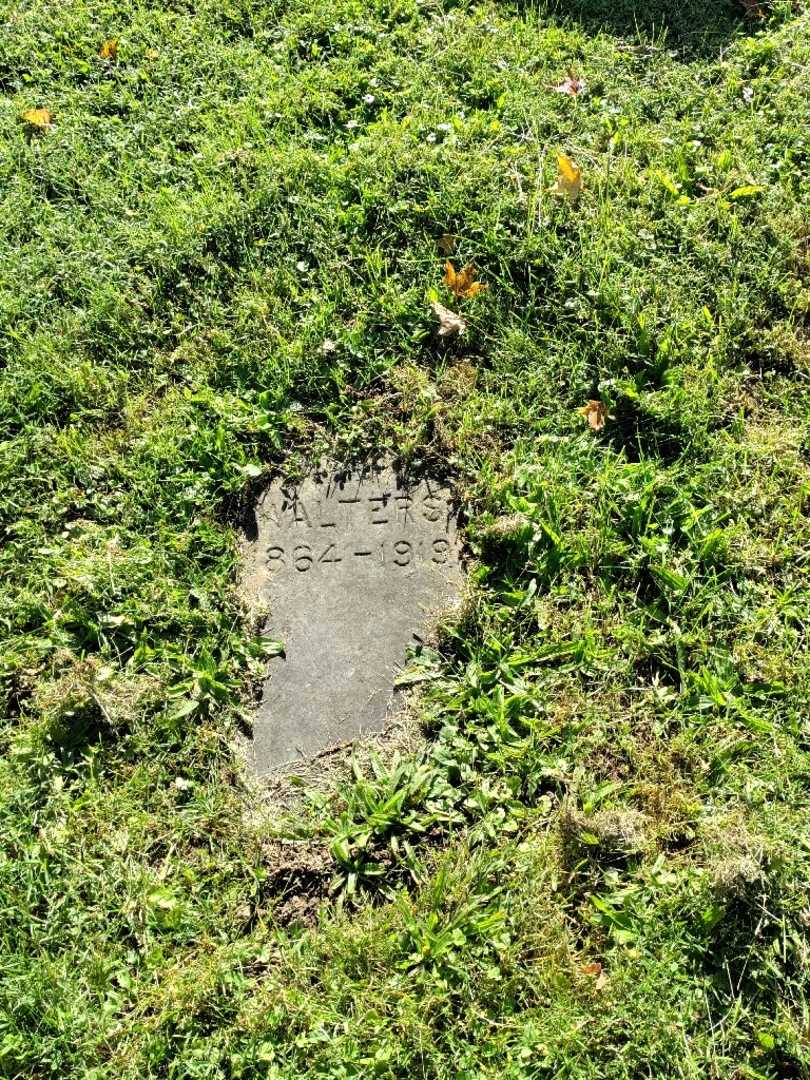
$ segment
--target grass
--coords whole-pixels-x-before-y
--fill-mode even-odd
[[[725,1078],[810,1077],[808,762],[810,163],[810,13],[779,1],[748,20],[733,2],[331,0],[3,3],[0,42],[0,699],[0,1075],[11,1077],[146,1077]],[[377,451],[452,474],[464,509],[474,596],[437,651],[414,657],[426,738],[420,749],[363,764],[289,813],[258,820],[233,746],[246,728],[266,649],[238,601],[239,513],[275,470],[294,470],[323,452],[358,460]],[[455,235],[455,264],[474,263],[488,291],[457,306],[442,285],[441,235]],[[585,188],[576,205],[550,195],[559,150],[582,166]],[[440,342],[430,300],[462,310],[468,334]],[[592,432],[578,410],[598,398],[610,412],[603,430]],[[552,91],[571,66],[588,84],[576,99]],[[47,107],[53,122],[36,132],[20,116]],[[118,38],[117,59],[98,58],[107,39]]]

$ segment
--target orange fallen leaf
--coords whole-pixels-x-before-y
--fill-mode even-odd
[[[596,976],[593,984],[593,988],[598,991],[603,989],[608,981],[608,976],[600,962],[596,961],[579,967],[579,973],[586,976]]]
[[[566,78],[552,87],[555,92],[575,97],[586,89],[586,84],[585,80],[575,74],[570,68]]]
[[[439,321],[438,335],[441,337],[451,337],[463,334],[466,330],[467,326],[466,322],[463,318],[437,302],[433,302],[431,306],[434,313]]]
[[[445,271],[443,280],[457,298],[470,299],[486,289],[488,285],[473,281],[477,275],[477,271],[471,263],[458,273],[449,259],[445,265]]]
[[[21,120],[32,129],[43,130],[51,126],[52,120],[52,115],[47,108],[37,108],[28,110],[21,115]]]
[[[550,190],[553,194],[565,197],[574,203],[579,197],[583,186],[581,170],[570,157],[562,153],[557,153],[558,172],[556,182]]]
[[[579,410],[581,414],[585,416],[591,429],[595,431],[598,431],[604,428],[608,415],[606,406],[601,400],[589,400],[586,405]]]
[[[118,54],[118,38],[112,38],[105,41],[102,45],[98,54],[101,59],[113,61],[117,60]]]

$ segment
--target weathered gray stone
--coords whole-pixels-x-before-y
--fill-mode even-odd
[[[428,479],[405,484],[389,469],[362,476],[308,478],[294,489],[276,481],[258,502],[247,585],[255,599],[269,606],[268,632],[285,644],[285,656],[273,659],[254,726],[254,759],[259,775],[349,741],[361,734],[382,730],[392,701],[395,674],[405,661],[406,647],[428,631],[438,612],[446,609],[460,596],[462,580],[456,524],[448,490]]]

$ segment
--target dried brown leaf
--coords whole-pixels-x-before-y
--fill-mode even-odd
[[[598,431],[604,428],[608,415],[606,406],[601,400],[589,400],[585,406],[580,409],[580,413],[585,416],[590,427],[593,431]]]
[[[438,335],[441,337],[452,337],[457,335],[461,335],[466,331],[467,327],[466,321],[460,316],[438,302],[433,302],[431,306],[434,313],[439,321]]]
[[[564,94],[575,97],[585,91],[587,85],[584,79],[575,74],[573,70],[569,69],[566,78],[551,88],[557,93]]]
[[[452,254],[455,248],[456,238],[453,234],[448,233],[444,233],[437,242],[437,247],[440,253],[446,256]]]

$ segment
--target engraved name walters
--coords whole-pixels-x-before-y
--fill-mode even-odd
[[[354,496],[348,493],[325,499],[305,499],[295,496],[285,496],[279,503],[270,503],[266,508],[269,519],[277,528],[287,531],[294,529],[334,529],[359,524],[375,527],[394,526],[407,526],[419,517],[431,523],[448,522],[448,504],[439,495],[431,494],[416,498],[409,494],[388,492],[371,496]]]

